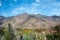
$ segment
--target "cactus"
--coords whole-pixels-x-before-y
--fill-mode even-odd
[[[20,40],[23,40],[23,36],[21,34]]]
[[[4,35],[4,30],[3,32],[4,28],[2,27],[0,27],[0,40],[2,39]]]
[[[0,35],[0,40],[1,40],[1,36]]]
[[[8,25],[8,29],[10,36],[11,40],[16,40],[16,36],[15,35],[11,24],[9,22]]]
[[[34,34],[33,36],[33,40],[36,40],[36,36]]]
[[[7,29],[5,29],[5,35],[4,33],[5,39],[6,40],[11,40],[10,35]]]

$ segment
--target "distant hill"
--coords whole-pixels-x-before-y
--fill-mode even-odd
[[[4,21],[5,17],[4,16],[0,16],[0,25],[2,25]]]
[[[2,20],[5,20],[3,24],[6,26],[6,25],[9,21],[13,26],[13,28],[17,28],[20,27],[30,29],[34,28],[32,29],[39,28],[46,28],[47,29],[56,25],[59,25],[60,23],[60,16],[54,16],[56,15],[52,16],[47,16],[39,14],[29,14],[25,13],[23,14],[22,14],[15,16],[5,18],[1,17],[3,18],[0,17],[0,21],[2,22]]]

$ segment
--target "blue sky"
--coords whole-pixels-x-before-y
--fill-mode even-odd
[[[56,15],[60,16],[60,0],[0,0],[0,16],[13,16],[26,12],[30,14],[41,14],[49,16]]]

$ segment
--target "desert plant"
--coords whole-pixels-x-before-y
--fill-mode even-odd
[[[60,32],[60,25],[56,25],[54,28],[54,30],[57,30],[55,31]]]
[[[8,31],[10,35],[11,40],[16,40],[16,36],[15,35],[11,24],[9,22],[8,25]]]
[[[4,29],[5,33],[4,32],[5,40],[11,40],[11,37],[8,30],[6,29]]]
[[[1,40],[1,39],[4,35],[4,30],[3,32],[4,28],[2,27],[0,27],[0,40]]]

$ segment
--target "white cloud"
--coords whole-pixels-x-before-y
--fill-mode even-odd
[[[2,13],[3,16],[7,16],[7,14],[6,13]]]
[[[49,5],[38,3],[34,2],[33,4],[32,2],[32,7],[36,8],[40,7],[41,8],[47,8],[48,6]]]
[[[13,0],[16,2],[18,0]]]
[[[0,6],[1,8],[2,4],[0,1]]]
[[[41,7],[44,8],[48,8],[48,6],[44,4],[42,4]]]
[[[53,3],[53,6],[60,6],[60,2],[56,3],[57,2]]]
[[[30,8],[31,12],[36,12],[38,10],[35,8],[31,8],[31,10]]]
[[[33,14],[39,14],[37,12]]]
[[[51,13],[53,15],[59,15],[60,17],[60,8],[59,10],[57,9],[53,9],[48,13]]]
[[[40,2],[40,0],[36,0],[36,2]]]
[[[22,10],[26,9],[23,7],[18,8],[21,10]]]
[[[33,5],[36,6],[36,7],[40,5],[36,3],[36,4]]]
[[[37,7],[42,5],[41,4],[34,2],[33,2],[31,6],[33,7]]]
[[[12,11],[12,15],[16,15],[24,12],[25,10],[25,8],[23,7],[19,7],[17,8]]]

